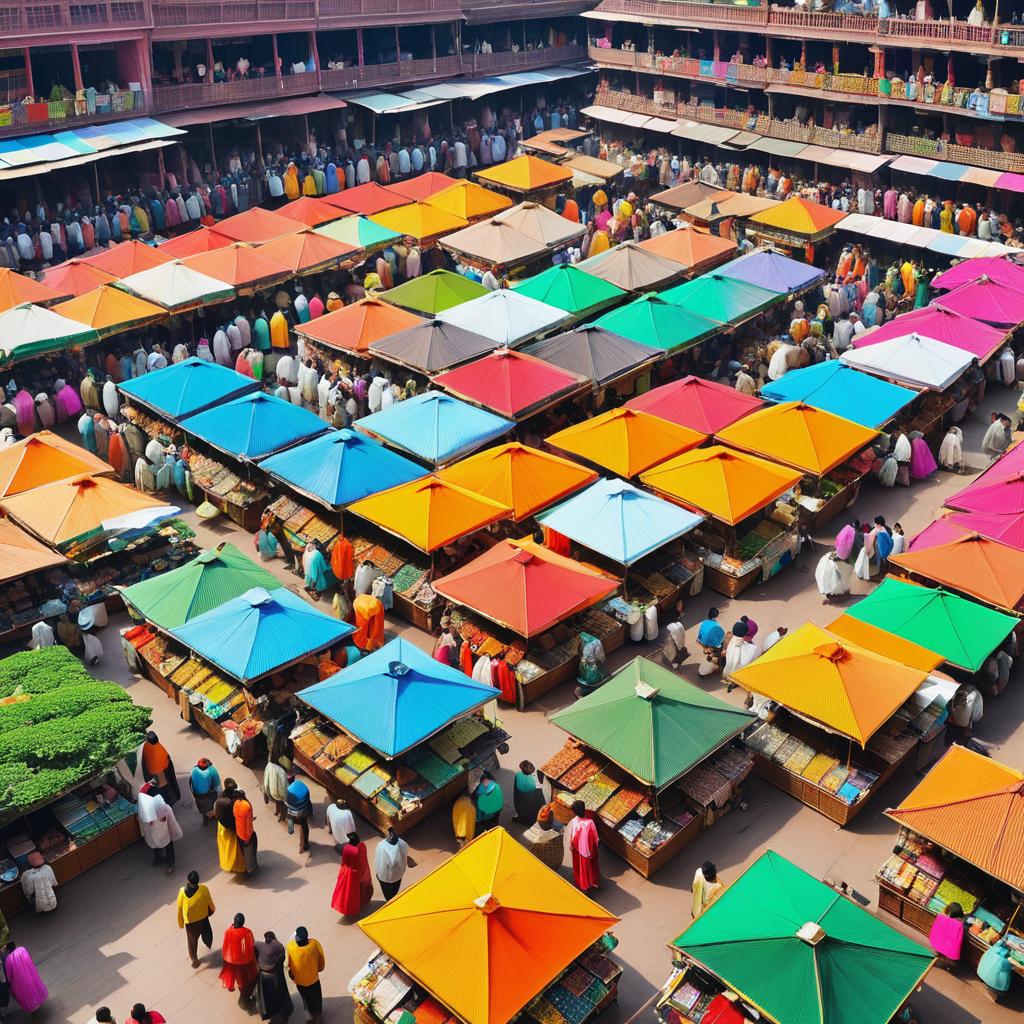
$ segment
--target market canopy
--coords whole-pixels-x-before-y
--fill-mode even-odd
[[[794,487],[802,479],[799,472],[786,469],[772,462],[718,445],[687,452],[653,467],[641,475],[642,483],[661,496],[730,525],[735,526]]]
[[[579,263],[579,269],[627,291],[636,292],[647,292],[663,287],[683,274],[685,268],[680,264],[642,248],[634,242],[625,242]]]
[[[683,210],[685,216],[695,221],[711,224],[727,218],[747,218],[753,215],[775,207],[777,201],[741,193],[726,192],[724,197],[710,196],[699,200]]]
[[[474,681],[459,670],[440,663],[407,640],[397,638],[334,675],[301,691],[299,699],[349,734],[389,759],[397,757],[428,739],[451,723],[469,714],[498,695],[499,690]]]
[[[243,684],[256,680],[338,643],[354,632],[354,627],[320,611],[284,587],[269,588],[256,586],[175,628],[171,632],[180,642]]]
[[[235,242],[228,246],[215,249],[186,258],[185,265],[199,272],[232,285],[241,295],[266,288],[289,279],[293,272],[291,268],[277,262],[245,243]]]
[[[541,524],[618,563],[627,566],[695,528],[702,521],[702,517],[656,497],[622,480],[614,479],[600,479],[584,490],[536,517]]]
[[[542,360],[518,351],[502,347],[481,358],[436,376],[432,382],[459,397],[513,419],[524,420],[559,402],[574,396],[587,389],[589,385],[586,379]]]
[[[428,376],[444,371],[490,353],[494,348],[494,343],[481,335],[438,319],[430,319],[371,343],[369,351],[372,356]]]
[[[64,557],[44,545],[7,519],[0,518],[0,583],[5,583],[33,573],[65,563]]]
[[[509,289],[499,289],[439,314],[439,318],[451,324],[479,334],[491,340],[494,344],[511,347],[558,327],[570,318],[564,311]]]
[[[498,826],[477,836],[441,865],[357,924],[365,934],[415,981],[466,1024],[506,1024],[618,920],[543,863],[503,829]]]
[[[734,260],[722,268],[720,272],[725,277],[746,282],[779,293],[794,293],[802,291],[823,280],[826,272],[801,261],[793,259],[773,250],[765,250],[751,253]]]
[[[367,436],[349,428],[334,430],[263,460],[261,469],[299,492],[333,508],[345,507],[362,498],[426,475],[423,468]]]
[[[887,817],[1008,885],[1019,893],[1024,891],[1024,858],[1020,855],[1024,844],[1024,775],[983,754],[959,745],[952,745],[897,808],[886,811]]]
[[[454,179],[443,173],[432,171],[427,171],[414,177],[384,186],[390,191],[395,193],[407,202],[427,202],[429,198],[446,190],[452,186]]]
[[[997,476],[991,479],[982,477],[944,501],[947,507],[963,511],[991,514],[1024,514],[1024,470],[1014,470],[1005,475]]]
[[[180,567],[151,577],[121,590],[121,596],[142,618],[164,630],[171,630],[242,595],[256,586],[271,590],[281,586],[275,576],[245,555],[230,542],[222,542],[216,547],[202,551],[193,559]]]
[[[113,245],[92,256],[82,258],[82,262],[99,269],[117,278],[124,278],[172,261],[174,257],[157,247],[148,245],[136,238]]]
[[[717,440],[732,447],[759,455],[820,478],[871,443],[879,432],[801,402],[788,402],[758,410],[718,432]]]
[[[69,297],[71,291],[62,291],[6,268],[0,268],[0,312],[25,304],[34,304],[40,306],[50,306]]]
[[[771,381],[762,387],[760,393],[763,398],[773,402],[802,402],[866,427],[879,428],[890,420],[917,397],[917,393],[873,376],[859,372],[839,361],[830,360],[805,367],[792,370],[776,381]]]
[[[116,285],[124,290],[175,313],[231,299],[236,294],[230,285],[193,269],[180,260],[175,260],[123,279]]]
[[[864,648],[913,668],[931,673],[943,663],[944,659],[942,655],[878,627],[842,613],[825,627],[829,632],[859,647]]]
[[[512,200],[508,197],[467,180],[460,180],[452,183],[452,179],[447,179],[449,183],[447,187],[424,198],[425,202],[443,211],[471,223],[482,218],[491,216],[512,206]]]
[[[764,407],[764,403],[756,397],[738,392],[733,388],[695,376],[690,375],[679,380],[673,381],[630,399],[625,407],[645,412],[707,434],[715,434],[750,413]]]
[[[369,216],[393,208],[406,205],[408,200],[386,187],[373,182],[369,182],[323,197],[324,202],[350,213]]]
[[[523,194],[545,190],[571,181],[573,175],[571,169],[567,169],[530,155],[523,155],[493,166],[487,169],[475,172],[475,177],[484,184]]]
[[[181,421],[181,427],[188,435],[199,438],[221,451],[236,458],[257,459],[318,435],[329,429],[327,423],[311,411],[260,391],[240,397],[189,416]]]
[[[352,249],[370,252],[387,246],[401,238],[398,233],[385,228],[363,215],[351,215],[321,226],[315,229],[315,233],[324,237],[343,244]]]
[[[921,543],[922,547],[938,542],[933,529],[944,529],[943,540],[951,540],[963,534],[976,534],[1020,551],[1024,551],[1024,513],[1008,511],[1003,513],[999,512],[952,512],[936,520],[924,531],[916,537],[908,550],[912,550]],[[921,540],[926,533],[930,535],[926,542]]]
[[[733,241],[700,231],[685,223],[675,229],[665,232],[639,243],[639,247],[656,255],[680,264],[692,273],[699,272],[722,263],[737,252]]]
[[[705,199],[724,199],[731,198],[735,193],[717,187],[699,180],[693,180],[653,194],[650,198],[650,202],[681,211]]]
[[[644,345],[655,347],[666,353],[674,353],[697,344],[723,329],[722,325],[708,318],[665,300],[656,293],[648,293],[623,306],[606,313],[595,321],[595,326]]]
[[[169,239],[161,244],[160,250],[166,254],[181,259],[190,256],[224,247],[231,244],[233,240],[211,228],[205,226],[201,226],[196,229]]]
[[[591,380],[595,388],[602,388],[627,375],[641,372],[664,354],[658,349],[637,343],[595,325],[584,325],[529,345],[525,351],[552,364]]]
[[[978,257],[964,260],[932,278],[931,287],[938,290],[951,290],[976,281],[983,276],[996,283],[1010,287],[1019,292],[1024,292],[1024,267],[1004,257]]]
[[[925,587],[887,576],[878,588],[852,606],[846,613],[850,617],[873,625],[939,653],[951,665],[976,672],[1019,622],[1017,618],[984,606],[940,588]]]
[[[616,408],[584,420],[547,437],[546,443],[626,478],[630,478],[669,458],[696,447],[706,441],[706,435],[648,414],[625,408]]]
[[[437,269],[419,277],[411,278],[404,283],[383,293],[381,297],[393,304],[426,315],[433,315],[489,293],[488,289],[481,284],[448,270]]]
[[[970,366],[973,358],[971,353],[932,338],[913,333],[873,344],[846,350],[840,357],[844,363],[864,372],[929,390],[944,391]]]
[[[367,297],[356,302],[338,309],[306,323],[297,325],[296,332],[309,340],[336,349],[364,355],[368,354],[371,343],[423,323],[422,318],[375,297]]]
[[[259,246],[258,251],[261,255],[287,267],[293,274],[306,275],[337,268],[340,264],[360,256],[360,250],[357,246],[346,243],[314,230],[307,228],[278,237]]]
[[[168,314],[163,308],[108,285],[103,285],[91,291],[53,306],[54,312],[93,328],[101,338],[132,329],[137,329],[164,320]]]
[[[984,363],[1006,339],[1006,331],[936,306],[929,306],[899,315],[887,323],[856,335],[854,340],[856,349],[863,349],[883,341],[906,339],[915,334],[941,342],[969,353]]]
[[[72,259],[62,264],[43,270],[41,277],[42,282],[46,287],[63,295],[80,296],[102,285],[117,283],[115,276],[90,265],[79,259]]]
[[[799,715],[856,741],[863,747],[928,677],[928,671],[913,668],[844,640],[809,622],[791,632],[745,667],[735,671],[730,678],[745,689],[771,699]]]
[[[432,582],[433,589],[444,598],[469,609],[525,638],[536,636],[607,597],[620,586],[618,580],[555,553],[529,540],[523,542],[503,540],[478,557],[451,573]]]
[[[958,287],[936,299],[934,304],[969,317],[999,326],[1014,328],[1024,322],[1024,291],[991,279],[985,274],[976,280]]]
[[[467,227],[467,222],[461,218],[436,207],[417,202],[372,214],[371,219],[383,227],[420,242],[431,241],[455,231]]]
[[[618,287],[579,269],[574,265],[562,263],[554,266],[539,274],[511,285],[515,292],[561,310],[575,317],[580,318],[624,299],[628,294]]]
[[[370,496],[350,505],[349,510],[412,544],[420,550],[429,553],[511,515],[509,507],[432,475]]]
[[[444,249],[483,264],[496,267],[509,267],[539,259],[547,254],[548,248],[545,244],[532,238],[498,217],[493,217],[447,235],[439,243]]]
[[[22,304],[0,313],[0,364],[12,362],[70,348],[94,343],[99,340],[99,335],[92,327],[47,308],[30,304]]]
[[[759,1008],[764,1019],[783,1024],[887,1024],[920,984],[935,960],[932,952],[892,928],[847,897],[769,849],[719,896],[671,945],[714,974],[743,1001]]]
[[[647,786],[661,791],[743,731],[757,717],[703,691],[664,667],[639,656],[611,676],[602,686],[551,717],[551,722],[606,757]]]
[[[507,433],[515,426],[514,422],[500,417],[439,391],[427,391],[400,402],[390,408],[358,420],[356,425],[359,429],[378,437],[395,447],[402,449],[430,464],[441,465],[452,461]]]
[[[773,228],[786,234],[797,235],[811,239],[820,237],[831,232],[839,222],[845,218],[846,213],[803,198],[799,196],[791,196],[790,198],[750,217],[750,224],[757,229]]]
[[[275,212],[278,216],[286,218],[306,227],[314,228],[345,216],[344,211],[320,198],[312,196],[301,196],[279,208]]]
[[[258,382],[225,366],[195,357],[190,357],[185,360],[118,384],[118,390],[132,402],[138,402],[168,419],[176,421],[258,389]]]
[[[513,520],[521,521],[598,479],[598,473],[571,461],[514,441],[473,455],[445,469],[439,474],[441,478],[513,509]]]
[[[50,483],[84,475],[98,475],[113,474],[113,468],[78,444],[71,442],[48,430],[44,430],[0,449],[0,497],[18,494]]]
[[[222,220],[216,224],[216,231],[235,241],[240,241],[256,245],[295,231],[297,226],[295,221],[260,207],[252,207],[247,210]]]
[[[557,247],[582,237],[586,230],[583,224],[565,218],[542,204],[531,202],[523,202],[498,214],[495,218],[498,222],[505,224],[545,247]]]
[[[723,324],[737,324],[781,301],[785,296],[748,282],[727,277],[720,272],[706,274],[676,286],[661,294],[663,299]]]

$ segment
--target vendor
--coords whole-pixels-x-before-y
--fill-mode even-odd
[[[476,823],[478,827],[485,828],[497,825],[504,806],[504,798],[500,787],[489,772],[485,771],[481,776],[480,781],[473,792],[473,801],[476,808]]]
[[[201,816],[203,826],[208,825],[212,815],[214,804],[218,796],[221,783],[219,774],[215,766],[205,757],[200,757],[195,767],[192,768],[189,779],[189,787],[195,802],[196,808]]]

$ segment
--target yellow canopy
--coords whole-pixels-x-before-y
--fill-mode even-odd
[[[449,214],[470,222],[493,215],[512,206],[512,199],[470,181],[460,180],[448,188],[434,194],[425,200],[427,204]]]
[[[757,213],[751,217],[751,224],[763,227],[773,227],[790,234],[806,236],[813,236],[829,232],[837,223],[845,218],[846,214],[798,196],[793,196],[783,202],[771,204],[770,208]]]
[[[484,832],[439,867],[359,923],[359,928],[409,975],[466,1024],[506,1024],[618,920],[531,854],[500,827]]]
[[[517,192],[527,193],[544,189],[570,181],[573,176],[572,170],[529,155],[524,155],[475,173],[475,177],[481,182]]]
[[[102,285],[95,289],[56,305],[54,311],[73,320],[89,325],[104,337],[164,320],[169,316],[166,309],[114,287],[107,285]]]
[[[382,211],[371,216],[370,220],[386,228],[419,241],[432,240],[449,233],[467,227],[469,223],[463,218],[432,205],[416,202]]]

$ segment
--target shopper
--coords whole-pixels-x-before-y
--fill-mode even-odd
[[[719,897],[724,890],[724,885],[718,877],[716,865],[710,861],[705,861],[695,873],[692,890],[691,913],[691,918],[697,918]]]
[[[258,838],[254,828],[254,818],[252,805],[247,799],[244,791],[238,789],[236,793],[236,797],[232,809],[237,840],[242,852],[246,874],[254,874],[258,868],[257,858]]]
[[[223,987],[229,991],[234,991],[237,985],[239,992],[239,1002],[245,1003],[251,1000],[259,972],[256,963],[255,939],[250,929],[245,926],[245,916],[238,912],[233,918],[231,926],[225,931],[222,946],[223,966],[219,976]]]
[[[217,821],[217,841],[220,870],[236,873],[242,873],[246,871],[244,855],[235,830],[234,804],[237,792],[237,784],[231,778],[225,780],[223,792],[214,803],[213,813]]]
[[[520,762],[518,770],[514,778],[513,790],[515,813],[515,820],[529,826],[535,822],[537,813],[540,808],[546,802],[538,779],[539,774],[532,762],[525,760]]]
[[[586,892],[592,888],[600,888],[600,874],[598,856],[599,840],[596,825],[582,800],[575,800],[572,805],[573,818],[568,824],[565,831],[571,851],[574,882],[581,891]]]
[[[288,784],[285,803],[289,834],[293,834],[297,825],[300,834],[299,853],[307,853],[309,846],[309,827],[313,809],[309,788],[293,773],[288,776]]]
[[[207,826],[213,815],[213,808],[221,787],[221,779],[215,766],[205,757],[200,757],[191,771],[189,779],[189,785],[197,810],[200,814],[203,826]]]
[[[372,896],[373,888],[365,843],[361,841],[357,833],[353,832],[348,837],[341,854],[341,862],[331,902],[331,907],[343,917],[356,918]]]
[[[31,1015],[47,1000],[49,993],[39,974],[32,958],[26,949],[11,942],[2,953],[2,974],[6,976],[10,994],[26,1014]]]
[[[137,799],[137,814],[142,835],[146,843],[154,852],[153,865],[166,864],[166,874],[172,874],[175,864],[174,842],[181,839],[183,834],[172,809],[164,799],[155,780],[150,778],[140,789]]]
[[[322,1020],[322,989],[319,977],[325,966],[325,956],[321,945],[316,939],[310,939],[306,928],[301,926],[296,929],[293,940],[289,942],[286,948],[286,961],[289,975],[295,984],[310,1022],[318,1022]]]
[[[338,799],[327,807],[325,828],[330,832],[334,840],[336,851],[340,854],[342,849],[348,840],[348,836],[356,831],[354,817],[344,800]]]
[[[393,899],[400,889],[402,879],[408,867],[409,845],[398,836],[393,827],[389,826],[385,839],[378,844],[375,853],[374,870],[385,901]]]
[[[22,874],[20,882],[26,900],[36,913],[43,913],[57,909],[57,900],[55,892],[58,883],[53,869],[36,849],[27,856],[28,867]]]
[[[199,873],[193,870],[188,873],[186,883],[179,892],[177,900],[177,911],[178,927],[185,930],[189,956],[192,968],[199,968],[198,945],[201,938],[208,950],[212,948],[213,935],[210,919],[216,909],[207,885],[201,884]]]
[[[274,932],[270,931],[265,933],[263,941],[256,941],[255,946],[258,971],[256,990],[257,1007],[262,1020],[278,1023],[287,1020],[293,1009],[292,997],[288,989],[285,973],[286,948],[276,937]]]
[[[932,948],[938,954],[940,967],[950,968],[960,960],[964,938],[965,924],[964,911],[958,902],[949,903],[942,913],[937,914],[930,930],[929,941]]]
[[[488,770],[481,774],[480,780],[472,795],[476,810],[476,824],[478,828],[484,829],[498,824],[504,804],[503,794],[499,785]]]

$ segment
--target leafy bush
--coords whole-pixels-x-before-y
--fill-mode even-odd
[[[0,661],[0,699],[11,696],[17,689],[24,693],[37,694],[60,688],[72,682],[86,682],[92,679],[79,660],[62,645],[38,650],[18,653]]]

